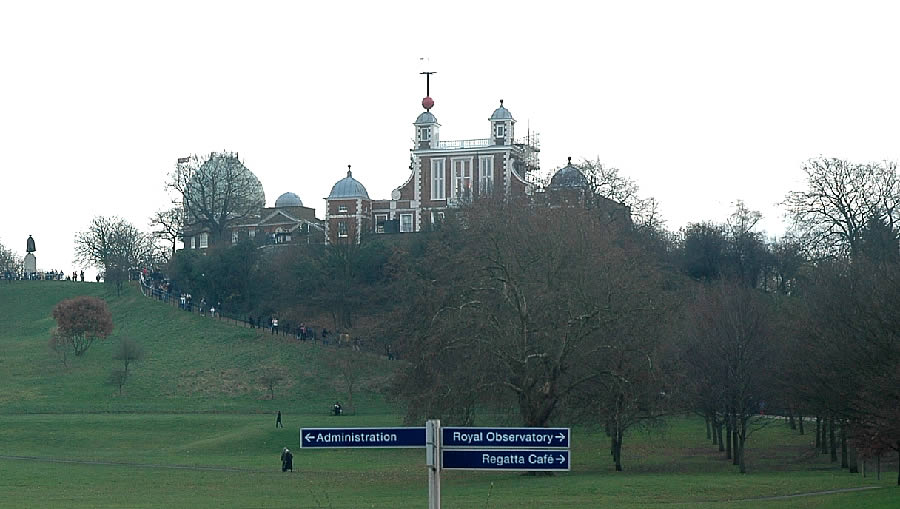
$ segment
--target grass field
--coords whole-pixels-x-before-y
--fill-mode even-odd
[[[358,414],[333,418],[326,414],[334,399],[346,399],[341,379],[329,365],[337,350],[319,345],[302,344],[188,314],[145,299],[134,290],[119,298],[108,295],[102,285],[27,281],[0,288],[0,507],[28,508],[163,507],[379,508],[426,507],[427,477],[422,449],[298,450],[298,427],[399,426],[402,415],[378,394],[394,365],[381,358],[366,356],[360,367],[364,384],[355,396]],[[780,507],[898,507],[900,491],[896,486],[896,461],[883,463],[882,480],[876,481],[871,463],[867,477],[847,473],[812,451],[812,435],[801,436],[777,422],[758,432],[748,443],[748,475],[742,475],[705,439],[702,420],[677,416],[662,428],[628,434],[623,453],[625,472],[614,472],[603,433],[578,426],[572,432],[572,472],[536,477],[512,473],[444,471],[442,507],[453,508],[697,507],[701,508]],[[96,345],[66,368],[46,349],[52,307],[59,299],[87,293],[108,298],[119,338],[126,335],[145,345],[148,357],[136,366],[123,394],[102,382],[116,363],[111,358],[115,339]],[[274,366],[290,374],[271,401],[257,379],[260,373]],[[879,489],[770,500],[760,498],[870,486]],[[279,453],[284,445],[294,450],[294,473],[280,472]],[[274,429],[274,410],[283,410],[285,429]]]

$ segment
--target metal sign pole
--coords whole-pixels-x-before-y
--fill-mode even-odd
[[[426,423],[426,464],[429,469],[429,509],[440,509],[441,505],[440,484],[441,458],[441,431],[440,420],[428,420]]]

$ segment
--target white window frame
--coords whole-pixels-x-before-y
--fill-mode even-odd
[[[349,209],[347,205],[338,205],[338,213],[347,213]]]
[[[190,248],[192,249],[196,249],[196,238],[195,236],[191,236],[190,239]]]
[[[490,194],[493,190],[494,170],[494,155],[488,155],[486,156],[479,156],[479,194],[484,195]]]
[[[250,229],[248,233],[249,233],[249,237],[250,239],[254,239],[256,234],[256,230],[254,229]]]
[[[399,229],[400,233],[409,233],[413,232],[414,225],[413,224],[413,213],[403,213],[399,215],[400,217],[400,222]],[[405,219],[408,219],[408,226],[404,226],[406,225]]]
[[[232,231],[232,244],[236,244],[238,241],[239,237],[239,233],[237,230],[233,230],[235,231]]]
[[[426,141],[430,141],[432,136],[431,135],[431,127],[418,127],[418,136],[417,137],[419,142]]]
[[[447,196],[446,191],[446,176],[445,159],[441,158],[436,158],[430,160],[431,166],[431,200],[445,200]]]
[[[348,237],[349,233],[349,229],[346,221],[338,221],[338,226],[337,230],[339,238],[344,238]]]
[[[199,248],[203,249],[204,248],[208,248],[209,242],[209,234],[206,232],[201,232],[199,236]]]
[[[384,233],[384,224],[382,224],[388,220],[388,214],[375,214],[375,233],[382,234]],[[382,222],[381,226],[378,222]]]
[[[458,199],[466,194],[461,192],[463,188],[462,183],[468,180],[468,197],[471,197],[473,186],[473,157],[455,158],[451,159],[451,171],[453,186],[451,190],[453,199]]]
[[[501,122],[497,122],[494,126],[494,132],[495,138],[504,138],[506,135],[506,127],[505,123]]]

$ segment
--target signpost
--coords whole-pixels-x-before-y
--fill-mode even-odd
[[[443,450],[442,469],[491,470],[542,471],[570,471],[569,450],[535,450],[513,449],[489,449],[483,450],[460,449],[456,450]]]
[[[428,420],[425,427],[350,428],[300,428],[300,448],[426,448],[426,464],[429,470],[429,509],[440,509],[440,473],[442,469],[542,471],[567,471],[571,470],[570,453],[570,428],[502,428],[480,427],[441,427],[439,420]]]
[[[479,427],[442,427],[442,447],[447,448],[479,448],[492,447],[515,448],[556,448],[565,449],[569,448],[569,428],[501,428]]]
[[[300,448],[416,448],[425,446],[425,427],[387,427],[385,428],[300,428]]]

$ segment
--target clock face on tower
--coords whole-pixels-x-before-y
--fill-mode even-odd
[[[392,200],[399,200],[401,195],[400,190],[398,189],[394,189],[392,192],[391,196]]]

